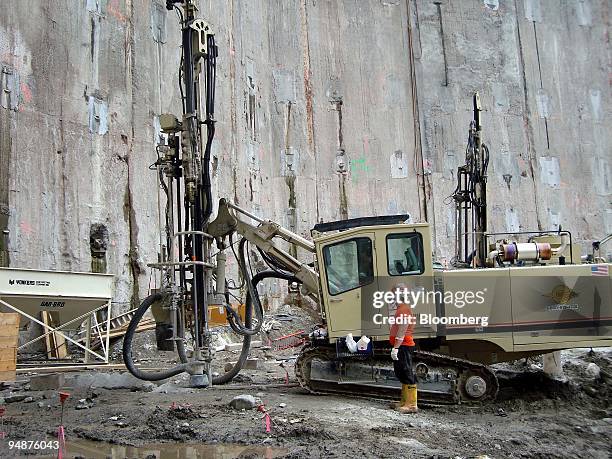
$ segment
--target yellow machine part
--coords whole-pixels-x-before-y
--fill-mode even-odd
[[[220,326],[224,326],[228,324],[226,316],[226,312],[224,306],[212,305],[208,307],[208,314],[209,326],[213,327]],[[242,321],[244,321],[245,317],[245,304],[232,304],[231,307],[236,311],[237,311]]]

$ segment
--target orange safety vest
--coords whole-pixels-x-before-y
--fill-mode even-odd
[[[401,316],[403,320],[408,320],[408,317],[414,316],[411,307],[407,304],[400,304],[395,313],[395,317],[396,319]],[[413,331],[415,327],[415,324],[409,324],[406,330],[403,341],[401,345],[408,346],[414,346],[415,344],[413,337]],[[390,329],[390,335],[389,339],[392,346],[396,345],[395,344],[396,335],[400,325],[394,322]]]

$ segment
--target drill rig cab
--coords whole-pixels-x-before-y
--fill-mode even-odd
[[[378,314],[388,317],[389,312],[386,306],[378,308],[373,304],[372,297],[373,292],[391,291],[394,284],[402,283],[412,288],[433,290],[433,270],[431,256],[431,236],[429,224],[402,223],[410,218],[407,214],[398,216],[370,217],[315,225],[313,233],[321,280],[322,302],[327,323],[327,330],[330,338],[340,338],[361,329],[363,334],[382,338],[388,336],[389,327],[378,320],[376,324],[372,319]],[[435,330],[425,326],[421,331],[435,335]],[[433,314],[436,310],[432,307],[423,312]]]

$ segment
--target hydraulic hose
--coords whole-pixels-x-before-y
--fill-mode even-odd
[[[136,311],[129,325],[124,338],[123,351],[124,362],[129,372],[137,378],[148,381],[158,381],[175,376],[187,370],[187,358],[183,341],[181,340],[176,341],[178,354],[182,363],[168,370],[155,372],[145,372],[137,368],[132,358],[132,341],[139,323],[143,316],[153,304],[163,298],[163,294],[157,293],[146,298]],[[244,334],[242,348],[237,362],[230,370],[223,374],[213,378],[213,384],[224,384],[232,380],[241,370],[249,355],[252,334]],[[256,288],[258,283],[267,278],[277,278],[299,283],[299,279],[291,275],[281,274],[272,270],[258,272],[249,282],[254,288],[256,299],[259,303],[259,299]],[[249,289],[246,296],[244,327],[248,329],[252,326],[253,312],[253,298]],[[228,317],[231,326],[234,319]]]
[[[232,380],[241,370],[248,356],[250,350],[251,334],[246,334],[243,339],[243,343],[241,352],[237,362],[228,372],[213,379],[213,384],[224,384]],[[269,278],[277,278],[300,283],[299,279],[291,275],[284,275],[272,270],[258,272],[249,282],[255,289],[255,294],[257,294],[256,288],[258,283],[264,279]],[[249,291],[247,291],[245,310],[245,318],[244,327],[249,328],[252,326],[252,315],[253,309],[252,298]],[[231,326],[231,320],[228,315],[228,320]]]
[[[130,322],[123,341],[123,359],[126,366],[131,374],[140,379],[148,381],[157,381],[169,378],[177,375],[187,370],[187,358],[183,341],[179,340],[176,341],[177,351],[180,359],[182,363],[174,367],[164,371],[148,372],[142,371],[136,367],[132,358],[132,341],[137,329],[139,323],[144,315],[153,304],[163,298],[163,294],[157,293],[149,296],[144,300],[136,311]]]
[[[247,326],[242,325],[237,314],[226,304],[227,317],[231,327],[237,333],[241,335],[248,335],[252,336],[260,332],[263,321],[263,309],[255,286],[252,281],[257,277],[255,276],[249,280],[250,275],[246,266],[246,262],[245,249],[247,240],[244,238],[239,242],[238,257],[238,262],[243,277],[246,281],[247,291],[247,309],[254,311],[257,322],[256,328],[251,328],[252,323]]]
[[[247,359],[250,349],[251,335],[244,335],[241,352],[237,361],[231,369],[223,374],[216,377],[213,377],[212,382],[217,385],[226,383],[230,381],[239,373]],[[250,306],[247,293],[247,304],[245,310],[245,327],[251,328],[252,323],[252,308]],[[228,322],[234,331],[236,331],[232,325],[232,321],[228,319]]]
[[[216,67],[217,48],[215,42],[214,35],[207,36],[207,45],[209,52],[206,58],[206,90],[205,113],[206,119],[204,122],[207,127],[207,138],[204,150],[202,176],[202,180],[205,197],[205,205],[203,215],[203,222],[207,222],[212,214],[212,187],[210,175],[210,164],[212,143],[214,138],[215,132],[214,107],[215,103]]]

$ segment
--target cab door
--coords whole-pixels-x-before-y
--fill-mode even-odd
[[[378,263],[378,288],[384,291],[395,291],[398,287],[414,294],[412,305],[415,319],[435,317],[437,313],[437,306],[434,291],[434,285],[433,272],[431,264],[429,236],[428,227],[421,225],[414,225],[414,227],[398,227],[386,229],[376,233],[379,250]],[[417,338],[435,336],[438,327],[429,320],[418,321],[414,334]],[[393,304],[388,314],[392,315],[396,312]],[[390,327],[385,328],[387,335]]]
[[[319,256],[323,260],[322,281],[323,295],[327,308],[328,331],[330,337],[343,337],[350,332],[357,338],[363,334],[369,335],[376,334],[376,326],[373,330],[371,317],[374,313],[371,303],[366,302],[364,292],[377,288],[376,256],[375,235],[371,232],[361,232],[352,237],[339,241],[330,242],[321,246]]]

